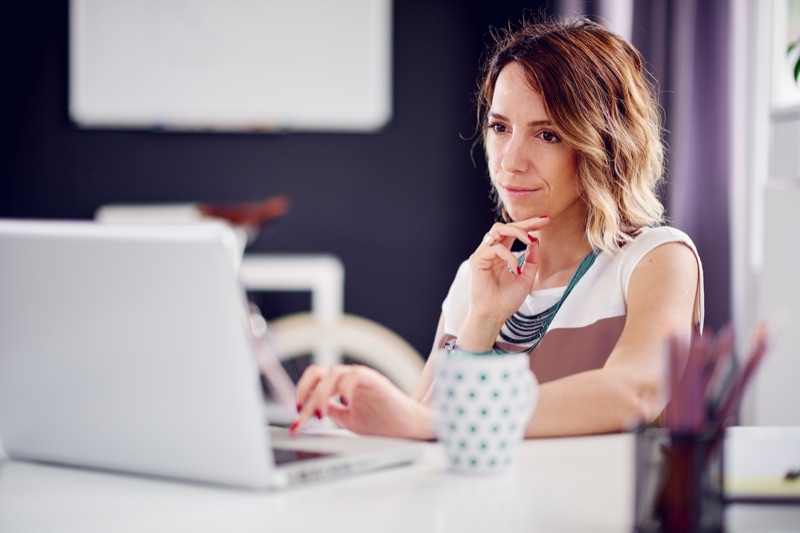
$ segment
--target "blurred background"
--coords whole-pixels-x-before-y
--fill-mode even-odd
[[[331,253],[341,259],[345,268],[345,311],[376,321],[402,336],[424,356],[429,352],[441,306],[458,265],[467,258],[495,217],[481,151],[472,147],[475,119],[473,100],[480,59],[491,28],[519,20],[525,9],[544,14],[585,13],[631,40],[642,52],[659,87],[669,150],[668,183],[662,191],[670,223],[688,232],[698,246],[705,268],[707,325],[713,329],[735,322],[743,345],[753,323],[800,299],[796,281],[797,255],[794,235],[776,234],[767,217],[782,216],[779,205],[768,207],[770,186],[780,185],[775,197],[789,214],[797,210],[791,195],[797,186],[797,102],[786,46],[791,39],[793,0],[652,0],[396,0],[388,3],[388,116],[366,128],[285,128],[280,131],[180,131],[139,125],[81,124],[70,111],[71,84],[70,0],[13,3],[5,9],[6,30],[0,36],[5,54],[0,152],[0,217],[91,219],[101,205],[123,203],[245,202],[285,193],[291,200],[290,213],[264,230],[250,246],[250,252]],[[794,409],[786,409],[782,391],[794,389],[787,375],[799,376],[796,335],[787,327],[782,352],[775,354],[752,398],[751,420],[767,423],[800,423]],[[260,304],[268,318],[308,308],[308,294],[272,294]],[[778,156],[771,134],[776,123],[787,129]],[[301,23],[291,29],[300,42],[315,38]],[[782,280],[778,286],[762,287],[764,278]],[[784,270],[765,273],[765,265],[778,265]],[[175,0],[161,4],[186,7],[191,4]]]
[[[5,88],[0,188],[0,217],[92,218],[97,207],[111,203],[173,203],[203,201],[234,202],[257,200],[273,194],[287,194],[291,200],[290,213],[273,226],[264,229],[249,250],[256,252],[325,252],[337,255],[345,265],[345,311],[368,317],[398,332],[426,356],[431,345],[440,309],[453,275],[494,219],[480,149],[472,160],[470,137],[474,131],[473,91],[487,27],[519,17],[526,3],[401,0],[392,5],[391,38],[391,116],[384,126],[370,132],[215,133],[149,131],[145,129],[83,129],[73,124],[68,111],[69,49],[69,0],[49,0],[36,6],[21,2],[12,8],[12,29],[1,37],[9,53]],[[308,294],[273,294],[261,309],[269,316],[308,308]],[[298,39],[313,38],[298,28]]]

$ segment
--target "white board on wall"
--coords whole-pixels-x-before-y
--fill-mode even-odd
[[[70,117],[79,127],[241,131],[281,130],[304,131],[376,131],[386,124],[391,116],[391,0],[70,0],[69,101]]]

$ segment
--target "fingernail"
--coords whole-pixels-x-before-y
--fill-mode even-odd
[[[539,242],[538,238],[534,237],[532,239],[533,244],[534,243],[539,243]]]
[[[551,216],[545,215],[538,217],[542,219],[549,218],[551,218],[549,217]]]
[[[532,242],[536,242],[536,237],[532,236],[533,235],[528,234],[529,240]]]
[[[520,267],[518,265],[517,268],[517,274],[520,275],[521,275],[522,272]]]
[[[298,413],[299,412],[302,410],[303,405],[299,403],[298,403],[296,407]]]
[[[290,425],[288,429],[290,433],[294,433],[298,429],[299,423],[300,422],[295,421]]]
[[[340,395],[340,403],[345,406],[349,405],[345,397],[341,397]]]
[[[314,414],[317,418],[321,420],[322,419],[322,415],[320,410],[316,410],[315,409]]]

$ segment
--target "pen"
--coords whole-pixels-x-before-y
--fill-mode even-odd
[[[679,415],[681,411],[680,400],[680,358],[681,346],[680,339],[675,336],[668,338],[668,381],[669,399],[664,411],[664,425],[671,428],[675,428],[679,423]]]
[[[738,374],[737,378],[723,398],[715,417],[718,422],[724,425],[730,418],[738,407],[749,382],[767,350],[767,328],[763,323],[757,327],[754,343],[744,367]]]
[[[710,401],[714,398],[715,394],[722,386],[724,377],[723,373],[725,368],[729,368],[732,363],[731,356],[733,352],[734,342],[733,328],[729,325],[725,325],[717,334],[711,343],[710,352],[711,357],[707,358],[703,385],[703,389],[706,393],[705,401]]]

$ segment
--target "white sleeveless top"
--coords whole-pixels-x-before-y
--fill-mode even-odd
[[[594,263],[575,286],[556,314],[546,334],[531,355],[531,367],[541,383],[578,372],[602,367],[613,349],[622,332],[627,312],[628,287],[632,273],[641,259],[658,246],[673,242],[684,243],[693,251],[698,262],[699,278],[695,312],[698,321],[696,325],[702,332],[704,316],[703,271],[699,256],[691,239],[683,232],[673,227],[644,228],[616,254],[600,253]],[[444,337],[455,338],[466,315],[468,305],[469,271],[466,260],[460,266],[442,307],[445,319]],[[526,297],[518,312],[525,315],[535,315],[548,309],[558,302],[566,287],[533,292]],[[505,340],[502,331],[496,342],[497,348],[508,351],[521,351],[528,347]]]

